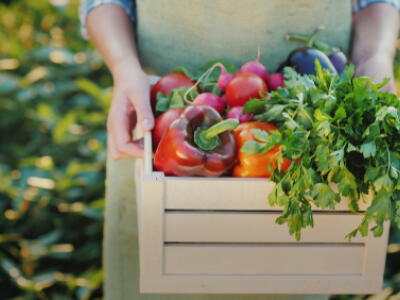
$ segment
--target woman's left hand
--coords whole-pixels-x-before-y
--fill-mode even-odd
[[[397,8],[389,3],[374,2],[368,5],[353,15],[353,37],[351,61],[356,65],[356,76],[368,76],[375,82],[381,82],[386,78],[390,79],[389,83],[381,89],[388,92],[396,93],[394,77],[393,63],[396,51],[396,47],[400,24],[400,17]]]
[[[390,81],[381,89],[384,91],[392,93],[396,93],[396,88],[394,78],[393,61],[389,55],[381,55],[377,54],[356,64],[356,76],[358,77],[363,76],[367,76],[371,78],[374,82],[378,83],[382,82],[385,78],[389,78]]]

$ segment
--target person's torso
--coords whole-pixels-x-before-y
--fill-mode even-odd
[[[301,44],[284,39],[287,33],[312,33],[317,27],[322,26],[326,28],[318,34],[319,38],[347,52],[349,47],[351,28],[351,0],[191,0],[136,0],[138,21],[137,26],[138,44],[141,60],[145,68],[159,74],[164,74],[179,66],[183,66],[191,70],[197,69],[209,60],[223,58],[231,60],[239,64],[254,59],[256,55],[258,46],[261,50],[261,60],[272,72],[285,59],[291,50]]]

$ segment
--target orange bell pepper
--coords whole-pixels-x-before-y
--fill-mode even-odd
[[[233,171],[233,177],[270,177],[277,164],[278,154],[281,145],[277,145],[268,151],[262,154],[247,154],[240,151],[241,147],[248,141],[252,140],[256,140],[252,134],[252,130],[257,129],[268,132],[272,130],[277,130],[279,129],[270,123],[260,122],[243,122],[233,132],[235,137],[237,150],[237,161]],[[291,163],[290,159],[283,158],[283,161],[280,168],[285,171],[290,167]]]

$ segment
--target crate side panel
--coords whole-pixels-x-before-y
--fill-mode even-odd
[[[222,275],[322,275],[360,275],[362,271],[362,266],[364,251],[363,245],[356,244],[350,245],[333,244],[329,245],[321,244],[302,244],[290,245],[286,244],[244,245],[214,245],[210,244],[206,245],[196,244],[192,245],[173,244],[165,246],[165,274],[185,274]]]
[[[167,212],[165,216],[165,241],[170,242],[265,242],[273,243],[282,242],[296,242],[295,237],[288,234],[288,228],[286,224],[280,225],[276,224],[275,221],[279,214],[274,212]],[[301,242],[336,243],[349,243],[345,236],[355,228],[361,222],[361,216],[349,214],[341,214],[315,213],[314,216],[315,227],[302,230]],[[359,236],[351,240],[352,243],[363,243],[366,239]]]
[[[164,182],[155,182],[144,180],[142,180],[138,201],[139,227],[139,239],[140,243],[139,247],[140,269],[141,280],[148,276],[154,277],[162,275],[163,257],[163,248],[164,216],[163,198],[164,194]]]
[[[364,270],[364,274],[369,277],[374,276],[379,276],[383,281],[383,276],[385,264],[387,246],[390,226],[390,222],[385,222],[384,227],[384,231],[381,237],[374,237],[372,233],[369,234],[366,245],[365,251]]]

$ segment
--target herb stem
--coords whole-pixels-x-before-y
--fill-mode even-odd
[[[388,145],[386,145],[387,156],[388,162],[387,170],[388,174],[390,174],[391,160],[390,155],[390,151]]]

